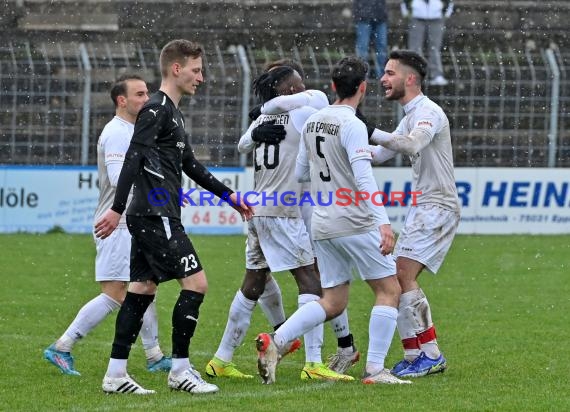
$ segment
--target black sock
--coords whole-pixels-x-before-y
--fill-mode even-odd
[[[338,338],[337,337],[337,341],[338,347],[344,348],[348,348],[353,346],[353,336],[354,335],[350,334],[344,337]]]
[[[204,298],[204,294],[188,290],[181,290],[179,297],[175,305],[172,316],[172,358],[188,358],[190,341],[194,334],[197,324],[199,313],[199,308],[202,303]]]
[[[128,359],[131,347],[136,340],[141,328],[144,314],[146,310],[154,299],[154,295],[144,295],[127,292],[125,299],[118,313],[116,320],[114,341],[112,347],[111,358],[116,359]]]

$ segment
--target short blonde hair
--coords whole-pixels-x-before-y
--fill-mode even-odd
[[[184,39],[177,39],[169,42],[162,48],[160,56],[160,65],[161,73],[163,77],[167,76],[169,67],[174,63],[179,63],[184,66],[188,57],[197,58],[202,56],[204,52],[203,48],[200,44]]]

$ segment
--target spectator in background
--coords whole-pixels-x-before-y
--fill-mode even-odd
[[[384,73],[384,66],[386,62],[387,52],[387,30],[388,16],[385,0],[354,0],[353,7],[353,14],[355,23],[356,37],[356,52],[358,56],[368,62],[368,54],[371,36],[374,38],[375,52],[375,72],[377,79],[380,79]]]
[[[429,72],[429,85],[438,86],[444,86],[448,84],[448,80],[444,76],[441,58],[441,49],[446,18],[450,17],[453,11],[453,0],[403,0],[401,4],[402,17],[411,17],[408,34],[408,48],[422,55],[424,45],[427,41]]]

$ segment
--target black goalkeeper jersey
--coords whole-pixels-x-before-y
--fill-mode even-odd
[[[220,197],[227,197],[232,191],[213,176],[195,159],[184,128],[184,119],[182,113],[165,93],[158,91],[151,97],[138,114],[132,138],[119,179],[112,209],[122,214],[125,209],[129,192],[134,182],[133,198],[126,215],[147,216],[159,216],[180,218],[181,214],[180,194],[182,183],[182,171],[202,187]]]

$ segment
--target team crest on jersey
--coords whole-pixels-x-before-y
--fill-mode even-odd
[[[183,142],[177,142],[176,145],[176,147],[180,149],[182,151],[183,151],[185,147],[185,143]]]

